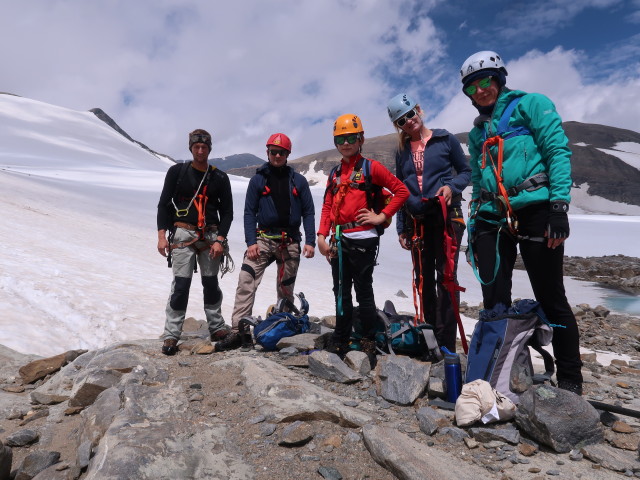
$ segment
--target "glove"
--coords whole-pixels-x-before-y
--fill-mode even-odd
[[[562,201],[555,201],[550,203],[550,212],[548,216],[547,235],[548,239],[564,239],[569,237],[570,231],[568,217],[567,213],[569,209],[569,204]]]

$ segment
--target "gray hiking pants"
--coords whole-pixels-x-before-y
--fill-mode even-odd
[[[251,316],[255,299],[255,294],[267,267],[275,261],[278,268],[276,286],[278,300],[286,298],[293,302],[294,298],[294,288],[297,272],[299,266],[301,249],[300,244],[295,242],[284,245],[280,240],[274,240],[259,237],[257,241],[260,251],[259,257],[255,260],[248,259],[245,255],[239,276],[232,319],[232,328],[237,330],[239,321],[246,316]]]
[[[165,328],[162,338],[180,338],[187,308],[189,293],[196,260],[199,266],[203,288],[205,314],[210,334],[212,334],[226,326],[221,313],[221,307],[223,296],[218,284],[217,276],[219,269],[221,257],[214,259],[209,256],[209,248],[207,242],[199,241],[190,246],[173,249],[172,254],[172,262],[173,278],[170,295],[167,303]],[[197,232],[177,227],[174,237],[173,243],[187,242],[197,237]],[[205,234],[207,240],[211,242],[217,238],[217,231],[210,231]],[[198,253],[199,248],[203,250]]]

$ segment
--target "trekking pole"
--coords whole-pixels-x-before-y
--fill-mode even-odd
[[[635,418],[640,418],[640,411],[630,409],[597,401],[589,400],[587,401],[596,409],[618,414]]]

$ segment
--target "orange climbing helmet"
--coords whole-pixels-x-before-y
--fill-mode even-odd
[[[338,117],[334,124],[333,133],[333,137],[342,135],[358,133],[363,134],[364,132],[360,118],[354,114],[345,114]]]

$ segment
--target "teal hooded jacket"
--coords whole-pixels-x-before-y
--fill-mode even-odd
[[[568,146],[568,140],[563,129],[561,119],[550,99],[544,95],[503,88],[497,100],[491,117],[478,117],[475,122],[475,126],[469,134],[469,148],[473,187],[472,200],[479,200],[482,190],[498,192],[497,182],[488,154],[485,167],[482,168],[482,146],[486,138],[494,136],[503,111],[515,97],[522,97],[511,115],[509,127],[522,126],[529,130],[530,134],[511,137],[504,141],[502,174],[504,187],[508,189],[519,185],[532,176],[544,172],[548,175],[549,185],[533,191],[523,190],[508,200],[515,211],[529,205],[550,201],[559,201],[570,202],[570,190],[572,185],[571,170],[571,152]],[[481,202],[478,213],[502,216],[497,201]],[[497,145],[490,148],[497,167],[498,149]]]

